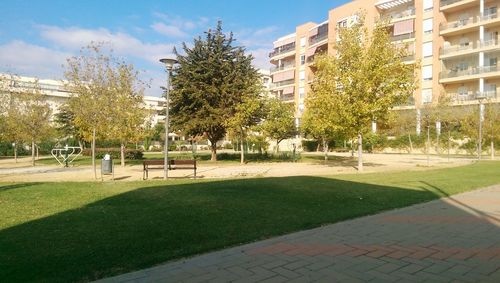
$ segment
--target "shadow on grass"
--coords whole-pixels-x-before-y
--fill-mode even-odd
[[[5,282],[45,281],[50,282],[87,281],[148,267],[171,260],[199,253],[306,229],[439,198],[435,192],[392,187],[325,178],[300,176],[296,177],[249,179],[192,183],[148,186],[113,195],[77,208],[0,231],[0,278]],[[100,193],[108,188],[106,184],[99,184],[88,190],[77,190],[83,197]],[[87,183],[70,183],[65,186],[53,189],[69,191],[77,187],[85,187]]]

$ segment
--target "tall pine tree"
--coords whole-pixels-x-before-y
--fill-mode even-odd
[[[216,161],[216,154],[217,142],[225,137],[228,125],[227,121],[233,117],[237,111],[237,106],[247,99],[258,98],[260,91],[260,76],[252,64],[253,56],[245,54],[245,48],[234,45],[235,40],[232,33],[224,34],[222,30],[222,23],[219,22],[216,29],[207,31],[204,38],[200,37],[194,39],[193,48],[188,47],[184,42],[183,46],[184,56],[174,50],[179,64],[175,69],[172,78],[173,89],[170,93],[171,105],[171,123],[175,130],[179,130],[190,136],[205,136],[211,142],[212,161]]]

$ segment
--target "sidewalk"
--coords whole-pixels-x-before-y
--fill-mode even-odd
[[[274,238],[174,262],[139,271],[105,279],[98,282],[368,282],[450,282],[500,282],[500,185],[484,189],[401,209]]]

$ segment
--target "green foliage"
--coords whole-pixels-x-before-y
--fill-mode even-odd
[[[216,159],[216,143],[225,136],[228,128],[227,121],[234,116],[237,111],[237,106],[244,102],[247,98],[255,98],[261,91],[261,85],[260,76],[257,71],[252,65],[252,55],[246,55],[243,47],[234,46],[235,41],[232,34],[226,35],[222,30],[222,25],[220,21],[215,30],[208,30],[203,39],[199,37],[194,40],[193,47],[183,44],[184,56],[175,51],[179,65],[175,68],[172,80],[172,88],[170,92],[171,104],[171,120],[173,128],[193,137],[205,135],[212,144],[213,159]]]
[[[119,148],[96,148],[96,159],[102,159],[106,154],[110,154],[113,159],[119,159],[121,155],[121,149]],[[125,154],[125,159],[130,160],[139,160],[143,159],[143,151],[141,150],[130,149],[126,149]],[[82,155],[87,156],[92,156],[91,149],[84,149],[82,153]]]
[[[364,140],[363,149],[371,153],[371,152],[383,150],[387,145],[387,140],[388,142],[387,136],[379,134],[377,134],[369,133],[364,136]]]
[[[266,119],[262,124],[260,128],[265,136],[276,141],[278,145],[282,140],[294,137],[297,132],[294,120],[294,111],[293,104],[286,103],[278,99],[270,99],[267,103],[267,109],[268,113]]]
[[[14,148],[11,142],[0,142],[0,156],[7,156],[11,157],[14,156]],[[30,151],[21,146],[20,148],[18,145],[17,150],[17,155],[20,156],[26,156],[30,155]]]

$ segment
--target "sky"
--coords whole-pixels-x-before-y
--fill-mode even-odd
[[[268,54],[272,49],[272,42],[280,37],[294,32],[296,26],[309,21],[320,23],[327,19],[329,10],[343,4],[349,0],[288,0],[250,0],[246,1],[232,0],[167,0],[159,1],[135,0],[8,0],[3,2],[0,12],[0,71],[25,76],[33,76],[42,79],[63,79],[63,71],[66,58],[77,55],[81,47],[87,46],[91,42],[106,42],[114,51],[114,55],[134,65],[140,72],[141,79],[150,83],[151,87],[146,90],[146,95],[161,96],[160,86],[164,85],[166,76],[163,66],[157,60],[171,55],[173,47],[181,48],[183,41],[188,45],[205,31],[216,26],[217,21],[222,21],[224,32],[233,32],[237,40],[235,44],[242,46],[255,57],[254,65],[259,68],[269,68]]]

